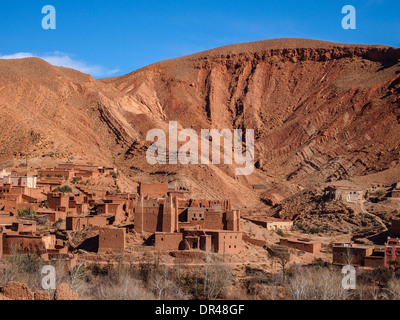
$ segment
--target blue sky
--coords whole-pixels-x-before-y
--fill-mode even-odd
[[[0,0],[0,58],[10,58],[39,56],[53,64],[69,66],[91,74],[97,78],[125,74],[152,63],[201,51],[229,44],[284,37],[294,37],[315,39],[346,43],[382,44],[400,47],[400,0],[328,0],[318,1],[304,0],[258,1],[216,0],[192,1],[115,0],[45,0]],[[344,16],[341,12],[342,6],[350,4],[356,8],[357,30],[344,30],[341,25],[341,21]],[[44,5],[53,5],[56,10],[56,30],[43,30],[41,22],[44,16],[41,12]]]

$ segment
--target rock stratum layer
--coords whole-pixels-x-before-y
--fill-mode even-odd
[[[348,45],[302,39],[276,39],[228,46],[154,64],[124,76],[98,80],[74,70],[52,66],[39,59],[0,60],[0,125],[2,129],[0,155],[2,159],[28,154],[33,157],[48,153],[76,156],[106,164],[115,164],[138,176],[151,173],[153,177],[163,177],[168,180],[177,180],[202,196],[235,197],[240,205],[257,203],[259,196],[252,188],[253,184],[272,183],[292,194],[298,186],[340,179],[376,172],[399,165],[400,139],[400,49],[385,46]],[[144,157],[146,148],[150,143],[145,141],[147,130],[154,128],[167,129],[169,120],[177,120],[181,128],[255,129],[255,155],[257,168],[251,176],[236,177],[234,173],[234,166],[174,165],[149,166]]]

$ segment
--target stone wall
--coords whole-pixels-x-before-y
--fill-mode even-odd
[[[125,229],[113,228],[101,228],[99,234],[99,243],[98,252],[117,251],[123,251],[125,248],[126,239],[125,238]]]

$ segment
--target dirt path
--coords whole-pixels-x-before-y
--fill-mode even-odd
[[[365,207],[364,204],[367,201],[365,200],[360,200],[359,202],[361,210],[363,214],[369,215],[375,218],[377,222],[381,224],[384,229],[384,231],[388,230],[388,229],[382,219],[378,216],[374,214],[369,212]]]

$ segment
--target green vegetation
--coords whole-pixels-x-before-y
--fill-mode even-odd
[[[385,195],[385,191],[383,190],[380,190],[376,191],[376,196],[379,197],[383,197]]]
[[[302,224],[302,223],[299,222],[294,224],[295,228],[297,228],[299,230],[305,232],[303,233],[317,234],[321,232],[320,228],[318,227],[307,227]]]
[[[282,229],[278,228],[277,230],[277,234],[282,237],[285,237],[286,236]]]
[[[17,209],[18,217],[26,217],[35,215],[37,213],[34,211],[29,210],[31,209]]]
[[[312,227],[309,229],[309,233],[313,234],[317,234],[321,232],[320,231],[319,227]]]
[[[51,192],[60,192],[64,194],[65,193],[73,193],[73,192],[72,188],[66,185],[62,187],[58,187]]]
[[[44,203],[39,204],[39,208],[48,208],[48,203],[46,199],[45,201],[42,202]]]
[[[59,219],[54,223],[53,224],[54,227],[57,227],[63,223],[65,221],[61,218]]]
[[[301,223],[295,223],[295,227],[299,230],[304,231],[305,230],[303,224]]]

